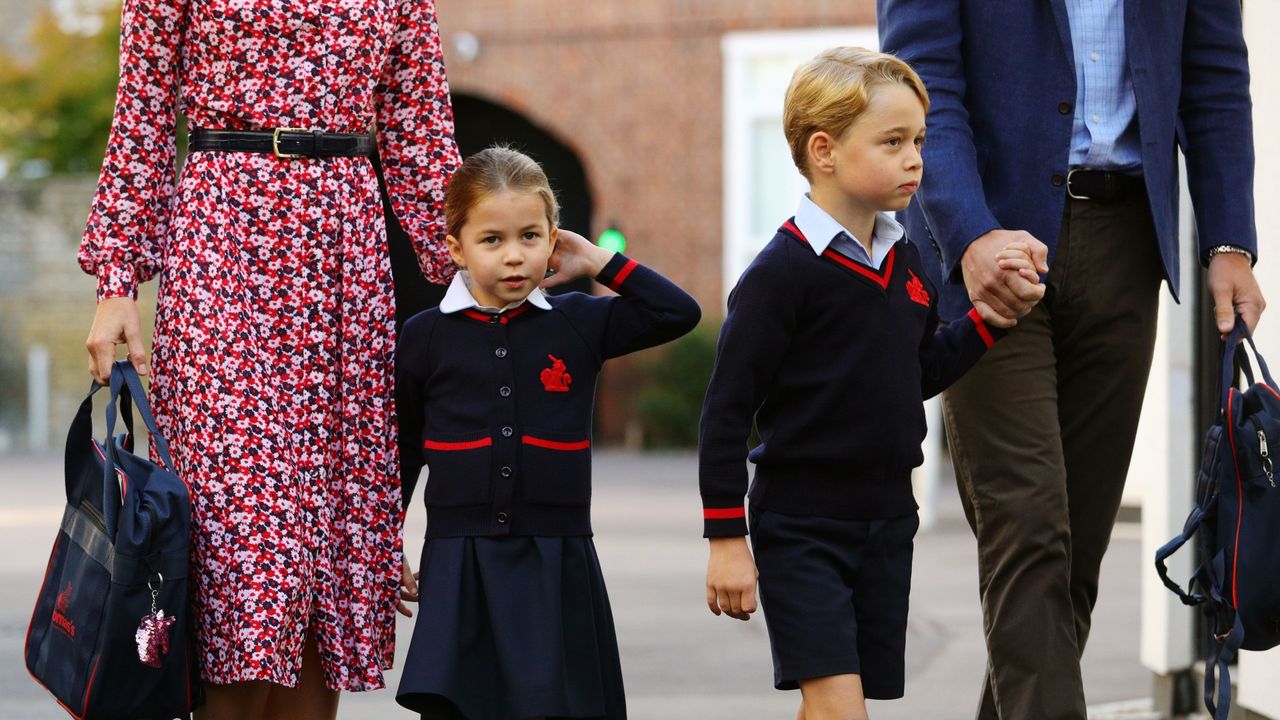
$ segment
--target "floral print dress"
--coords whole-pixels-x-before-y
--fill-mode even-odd
[[[383,211],[376,175],[366,158],[280,159],[268,154],[192,152],[175,182],[175,116],[183,112],[194,129],[300,129],[360,134],[375,129],[393,209],[412,240],[426,277],[447,282],[453,270],[443,243],[443,187],[458,161],[435,12],[430,0],[124,0],[118,100],[104,164],[79,254],[82,269],[97,276],[99,298],[136,295],[137,284],[159,274],[152,391],[158,421],[192,494],[194,610],[203,680],[217,684],[260,679],[292,687],[298,680],[304,641],[315,638],[328,687],[339,690],[379,689],[393,656],[394,610],[401,564],[401,506],[393,399],[394,311]]]

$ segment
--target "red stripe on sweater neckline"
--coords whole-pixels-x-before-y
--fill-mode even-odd
[[[838,252],[829,248],[822,253],[822,257],[834,262],[870,280],[883,289],[887,289],[892,276],[895,262],[896,248],[896,242],[885,257],[883,274],[864,265],[842,255]],[[782,229],[806,244],[812,244],[800,230],[790,218],[783,224]]]

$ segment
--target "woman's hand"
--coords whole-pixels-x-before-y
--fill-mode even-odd
[[[418,602],[420,595],[417,581],[421,573],[413,572],[406,558],[402,558],[402,576],[400,584],[400,599],[397,603],[397,611],[407,617],[413,617],[413,611],[404,603],[409,602]]]
[[[89,372],[100,385],[108,385],[111,373],[111,366],[115,359],[117,345],[123,344],[127,346],[128,358],[139,375],[148,375],[148,358],[141,335],[139,314],[136,301],[128,297],[105,298],[98,303],[86,345],[90,357]]]
[[[557,243],[548,263],[549,269],[553,270],[554,274],[542,282],[540,287],[546,288],[570,282],[581,277],[596,277],[615,254],[595,245],[581,235],[565,229],[559,229]]]

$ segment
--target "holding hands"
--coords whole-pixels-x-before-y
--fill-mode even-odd
[[[1048,272],[1047,247],[1028,232],[997,229],[986,233],[972,242],[961,259],[961,266],[964,282],[970,298],[985,323],[993,327],[1008,328],[1016,325],[1017,319],[1025,314],[1043,298],[1046,289],[1039,276]]]

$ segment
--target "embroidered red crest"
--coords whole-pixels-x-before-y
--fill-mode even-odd
[[[563,360],[551,355],[547,356],[552,362],[552,366],[541,371],[540,378],[546,392],[568,392],[572,379]]]
[[[909,269],[910,278],[906,284],[906,288],[910,299],[915,302],[923,305],[927,307],[931,302],[931,298],[922,281]]]
[[[54,609],[52,613],[52,622],[54,626],[73,639],[76,634],[76,627],[74,623],[66,614],[69,608],[72,591],[72,586],[69,582],[67,587],[57,596]]]

